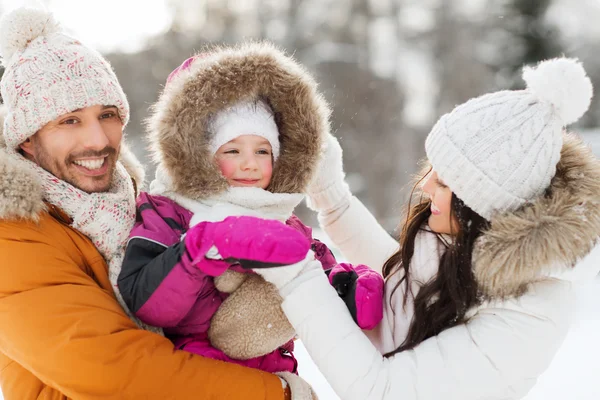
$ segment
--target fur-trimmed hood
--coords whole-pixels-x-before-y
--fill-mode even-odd
[[[173,190],[179,194],[197,200],[213,196],[226,190],[229,185],[219,171],[209,150],[209,140],[206,127],[209,118],[219,111],[241,100],[265,99],[274,111],[280,139],[280,155],[274,165],[272,180],[267,190],[276,193],[300,193],[304,191],[315,170],[322,142],[329,129],[329,108],[325,100],[317,91],[317,84],[304,68],[270,44],[264,43],[249,43],[233,48],[215,47],[195,57],[189,66],[180,69],[168,83],[157,101],[153,106],[146,126],[154,160],[167,171],[172,181]]]
[[[572,268],[589,253],[600,237],[600,162],[580,139],[571,134],[565,134],[559,163],[547,195],[539,198],[515,212],[502,214],[492,218],[491,228],[478,239],[473,256],[474,271],[477,282],[486,298],[502,298],[521,294],[526,290],[528,284],[548,276],[554,276]]]
[[[4,118],[6,114],[6,109],[4,105],[0,105],[0,219],[26,219],[37,220],[40,213],[46,209],[43,198],[43,191],[40,180],[35,171],[24,158],[20,160],[16,157],[10,155],[7,150],[2,131],[4,124]],[[121,147],[120,160],[134,181],[138,190],[143,185],[144,177],[144,168],[124,142]]]

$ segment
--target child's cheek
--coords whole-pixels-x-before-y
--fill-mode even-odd
[[[235,161],[229,159],[223,158],[217,160],[218,165],[220,169],[221,173],[225,178],[229,178],[233,177],[237,167]]]
[[[273,165],[271,160],[266,160],[262,162],[261,170],[263,179],[267,179],[270,181],[272,174],[273,169]]]

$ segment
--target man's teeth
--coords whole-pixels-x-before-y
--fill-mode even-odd
[[[87,169],[92,170],[98,169],[101,168],[104,163],[104,158],[100,159],[92,160],[78,160],[74,161],[74,163]]]

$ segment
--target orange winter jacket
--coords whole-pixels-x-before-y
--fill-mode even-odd
[[[246,399],[284,399],[284,393],[278,377],[261,371],[205,358],[175,349],[167,338],[137,328],[120,307],[112,291],[105,261],[88,238],[70,227],[68,217],[59,210],[46,204],[46,212],[34,179],[0,154],[0,384],[5,400],[50,399]]]

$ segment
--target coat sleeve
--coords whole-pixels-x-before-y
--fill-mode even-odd
[[[352,196],[347,206],[340,208],[329,214],[319,214],[318,218],[321,226],[333,242],[340,250],[345,258],[352,264],[365,264],[381,274],[383,265],[387,259],[399,249],[399,243],[382,227],[368,210],[356,197]]]
[[[167,247],[159,243],[142,238],[137,237],[130,240],[128,244],[121,272],[118,281],[118,285],[125,302],[132,312],[145,323],[155,326],[167,328],[178,326],[198,301],[202,292],[211,284],[212,278],[193,265],[182,241]],[[212,302],[212,297],[205,295],[205,301]]]
[[[119,306],[109,286],[103,288],[89,275],[61,248],[52,244],[46,232],[31,233],[33,227],[21,228],[19,224],[4,224],[0,229],[0,251],[3,260],[0,268],[0,352],[31,373],[45,385],[73,399],[94,400],[110,398],[133,399],[264,399],[283,399],[283,392],[279,378],[264,372],[197,356],[183,351],[175,351],[171,342],[163,337],[137,328]],[[4,368],[0,373],[3,382],[15,383],[6,387],[12,393],[4,393],[7,399],[33,398],[24,395],[31,390],[24,386],[20,392],[17,386],[31,384],[30,379],[17,384],[15,379],[5,376],[16,368]]]
[[[389,358],[384,358],[352,320],[343,303],[322,274],[313,271],[289,292],[282,291],[284,302],[282,307],[316,364],[342,400],[363,399],[381,400],[494,399],[516,398],[524,395],[550,363],[565,337],[568,330],[573,294],[569,283],[551,280],[537,283],[529,293],[517,299],[483,307],[466,323],[446,330],[440,334],[425,341],[412,350],[399,353]]]
[[[146,201],[138,202],[138,219],[130,235],[118,280],[118,286],[125,302],[131,311],[144,322],[151,325],[166,328],[178,326],[201,297],[211,304],[213,299],[210,295],[198,296],[205,291],[211,291],[212,277],[208,275],[192,264],[184,242],[180,240],[187,227],[187,221],[177,215],[172,208],[153,202],[151,196],[145,196]]]
[[[297,216],[293,215],[286,221],[286,224],[304,234],[311,242],[311,249],[315,254],[315,258],[320,261],[324,270],[329,270],[335,266],[337,262],[333,253],[325,243],[313,237],[313,230],[302,222]]]

